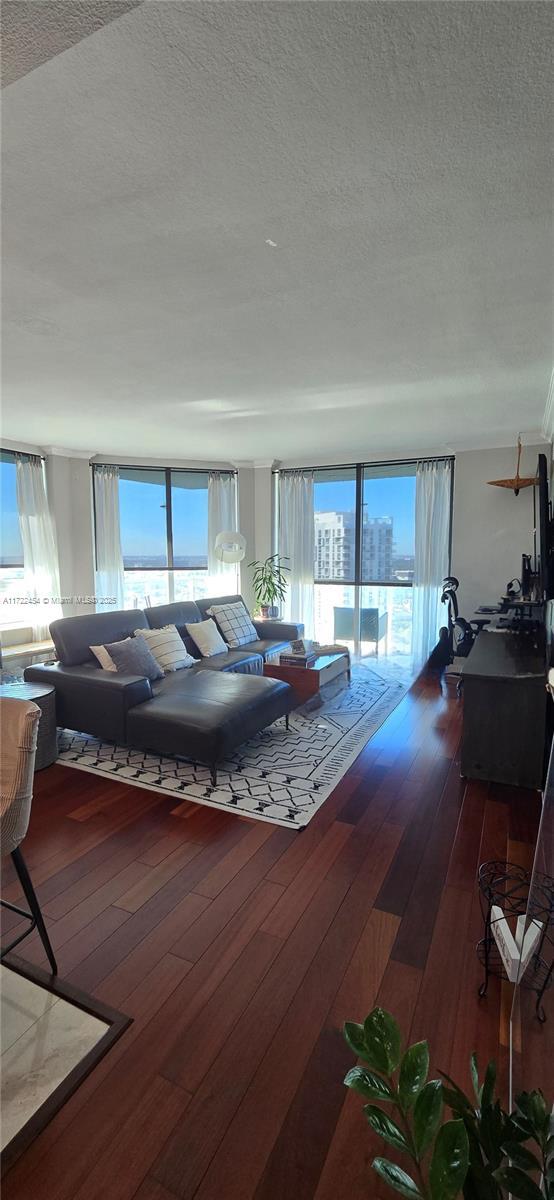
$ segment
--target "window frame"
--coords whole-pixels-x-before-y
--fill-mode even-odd
[[[413,588],[413,580],[384,579],[363,579],[362,574],[363,548],[363,496],[364,474],[367,467],[377,472],[382,467],[383,477],[387,476],[386,467],[394,468],[394,476],[403,477],[398,468],[405,467],[416,467],[419,459],[407,459],[390,460],[379,462],[365,462],[345,464],[329,464],[292,469],[296,470],[300,469],[312,471],[315,477],[316,473],[343,471],[355,471],[355,526],[354,559],[354,578],[345,578],[319,579],[314,577],[314,586],[347,586],[357,588],[382,587]],[[448,462],[452,463],[451,478],[449,524],[449,543],[448,552],[450,573],[451,567],[452,529],[455,459],[453,455],[432,456],[432,460],[438,462]],[[277,476],[287,473],[287,468],[273,472]],[[315,539],[314,541],[314,567],[315,565]]]
[[[135,471],[163,473],[165,480],[166,543],[167,557],[167,564],[161,565],[128,567],[123,560],[123,572],[169,572],[173,573],[207,571],[208,567],[191,566],[191,567],[174,566],[173,512],[171,490],[171,474],[192,474],[208,476],[215,470],[220,474],[233,476],[236,480],[238,472],[234,470],[223,471],[207,468],[180,468],[148,465],[148,466],[128,464],[109,464],[117,467],[119,471],[131,470]],[[95,565],[97,568],[97,529],[94,478],[93,479],[94,550],[95,554]],[[92,467],[93,477],[96,468],[107,464],[93,463]],[[123,546],[121,556],[124,560]]]
[[[24,550],[22,545],[22,562],[4,562],[0,563],[0,570],[24,570]],[[11,450],[2,448],[0,446],[0,461],[11,460],[15,467],[16,463],[16,453],[20,453]],[[31,457],[29,454],[22,454],[19,456],[26,459]],[[16,493],[16,510],[17,508],[17,491]]]

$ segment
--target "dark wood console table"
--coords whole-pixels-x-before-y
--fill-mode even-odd
[[[461,763],[461,774],[467,777],[538,789],[542,787],[545,759],[547,691],[544,647],[530,636],[507,631],[497,632],[481,631],[462,669],[464,706]]]

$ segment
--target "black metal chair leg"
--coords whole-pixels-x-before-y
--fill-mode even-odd
[[[289,714],[286,714],[285,721],[285,725],[287,732],[289,729],[289,723],[290,725],[289,718]]]
[[[216,789],[217,786],[217,766],[213,764],[210,768],[210,772],[211,786]]]
[[[35,891],[21,851],[19,847],[11,853],[12,859],[26,899],[33,917],[51,967],[55,976],[58,972],[57,964]]]

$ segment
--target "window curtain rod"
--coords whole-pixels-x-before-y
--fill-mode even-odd
[[[46,461],[46,456],[42,454],[37,454],[26,451],[21,451],[0,447],[0,454],[5,454],[13,457],[17,456],[22,459],[29,460]]]
[[[88,466],[94,467],[113,466],[120,470],[167,471],[180,471],[189,473],[206,474],[238,475],[238,471],[234,468],[223,469],[207,467],[203,468],[183,467],[179,467],[163,465],[145,465],[133,463],[120,463],[99,461],[91,459]]]
[[[434,462],[454,462],[455,455],[443,455],[435,456],[373,461],[363,461],[359,463],[339,463],[281,468],[273,468],[271,473],[284,475],[297,471],[316,471],[331,470],[354,469],[358,466],[367,467],[383,467],[390,466],[415,465],[419,462],[425,461]]]

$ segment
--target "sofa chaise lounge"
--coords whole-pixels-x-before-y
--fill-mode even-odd
[[[263,661],[289,646],[291,639],[302,635],[303,627],[276,622],[253,623],[259,638],[251,643],[202,659],[185,626],[204,620],[211,605],[241,601],[240,595],[207,600],[182,602],[149,608],[110,612],[65,618],[52,622],[50,630],[58,658],[55,663],[30,666],[24,672],[25,679],[55,686],[57,725],[92,734],[100,738],[157,753],[178,755],[209,765],[213,787],[217,781],[217,765],[239,745],[281,717],[287,717],[295,703],[291,685],[263,676]],[[165,674],[162,679],[151,682],[145,677],[102,670],[90,649],[91,645],[104,645],[130,637],[138,628],[160,628],[174,623],[188,650],[198,661],[194,666]]]

